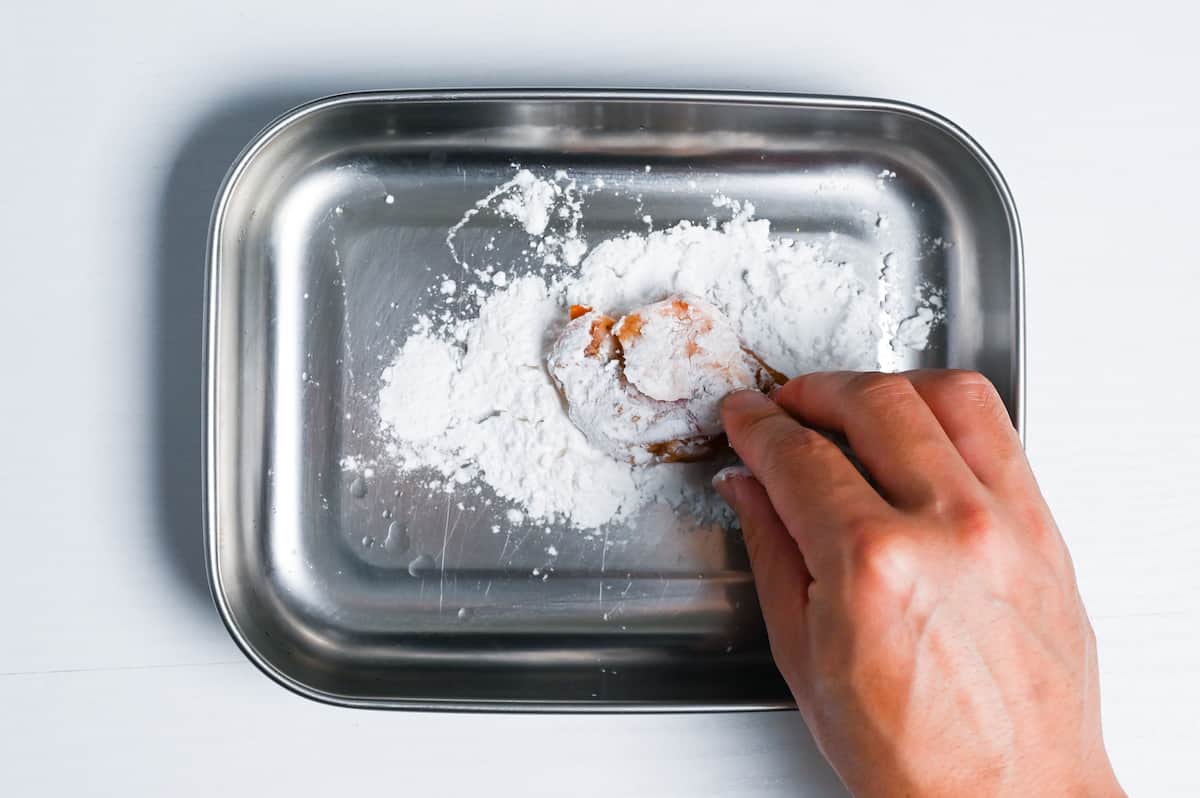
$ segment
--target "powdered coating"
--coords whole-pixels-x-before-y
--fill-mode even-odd
[[[569,322],[551,350],[547,363],[567,403],[568,415],[591,443],[617,458],[636,463],[701,459],[714,454],[714,436],[720,435],[719,401],[735,390],[769,388],[770,376],[744,348],[728,320],[713,305],[693,297],[676,296],[635,309],[618,321],[592,310]]]

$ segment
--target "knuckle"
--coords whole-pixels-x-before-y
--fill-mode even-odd
[[[910,540],[892,530],[881,527],[878,522],[860,522],[856,525],[858,532],[851,549],[851,562],[856,581],[873,590],[894,596],[906,593],[912,583],[915,561],[914,545]]]
[[[823,445],[830,445],[820,435],[805,427],[795,424],[779,429],[768,430],[770,444],[765,455],[765,472],[772,475],[782,475],[793,471],[797,464],[809,458]]]
[[[957,539],[971,550],[983,553],[993,550],[1002,537],[1002,529],[995,513],[983,502],[973,499],[968,499],[957,503],[949,512],[949,519]]]
[[[1012,516],[1020,537],[1048,560],[1059,572],[1068,572],[1071,568],[1070,556],[1057,528],[1048,512],[1037,499],[1028,498],[1010,503]]]
[[[1053,537],[1053,529],[1047,521],[1047,517],[1038,501],[1027,498],[1012,502],[1011,509],[1014,517],[1023,534],[1030,539],[1040,543],[1049,542]]]
[[[913,394],[915,390],[907,377],[898,374],[875,372],[867,372],[856,375],[851,381],[850,388],[853,393],[865,400],[886,402]]]
[[[754,416],[745,421],[737,428],[727,428],[727,432],[736,447],[741,441],[749,448],[755,450],[763,450],[769,455],[775,441],[779,436],[779,429],[780,425],[778,417],[770,413],[763,413]]]
[[[941,378],[941,389],[949,397],[957,401],[966,402],[982,407],[989,408],[1004,407],[999,394],[989,379],[980,372],[965,370],[952,370],[946,372]]]

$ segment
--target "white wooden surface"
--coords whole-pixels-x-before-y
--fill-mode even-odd
[[[1164,3],[1140,2],[1115,13],[1085,2],[1051,11],[1045,3],[964,4],[744,2],[468,3],[296,3],[271,0],[171,3],[125,1],[71,9],[36,2],[5,9],[0,30],[0,140],[5,159],[0,188],[0,452],[0,792],[12,795],[325,793],[428,788],[447,794],[756,796],[838,794],[795,714],[634,717],[512,717],[355,712],[311,704],[278,688],[244,662],[220,626],[201,585],[198,469],[199,354],[202,253],[211,196],[229,160],[262,123],[302,99],[346,89],[494,85],[652,86],[850,93],[911,100],[948,115],[982,141],[1008,177],[1025,225],[1028,271],[1029,449],[1071,548],[1100,640],[1106,735],[1120,777],[1140,795],[1200,795],[1200,427],[1196,355],[1200,337],[1200,122],[1194,82],[1200,71],[1194,23]]]

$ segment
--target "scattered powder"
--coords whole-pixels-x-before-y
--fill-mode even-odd
[[[914,315],[901,321],[897,331],[897,342],[902,345],[911,349],[922,350],[926,348],[935,318],[935,311],[929,307],[918,307]]]
[[[517,220],[529,235],[536,236],[543,235],[549,222],[552,208],[555,202],[556,185],[547,181],[537,179],[529,170],[520,170],[511,182],[513,189],[500,202],[496,209],[503,215]]]
[[[636,465],[616,459],[594,447],[568,418],[562,398],[546,368],[547,352],[568,321],[568,305],[587,305],[616,318],[672,295],[690,295],[711,304],[729,319],[741,341],[771,366],[788,375],[833,368],[879,368],[887,348],[923,348],[943,313],[940,297],[929,296],[914,314],[889,293],[887,273],[896,263],[852,264],[831,256],[832,243],[799,241],[772,235],[770,221],[754,218],[755,207],[718,195],[712,203],[732,217],[724,224],[683,222],[661,231],[619,236],[600,243],[589,254],[580,229],[585,193],[565,171],[543,179],[519,167],[514,177],[483,197],[447,234],[446,241],[470,288],[446,277],[383,376],[378,412],[391,443],[388,450],[402,472],[427,472],[430,491],[482,480],[511,505],[504,516],[510,526],[558,521],[584,529],[625,521],[659,504],[701,520],[729,520],[729,511],[710,488],[711,477],[730,461]],[[457,237],[480,212],[515,221],[531,238],[528,263],[467,264],[455,250]],[[604,181],[595,177],[586,191],[601,191]]]
[[[880,347],[880,358],[885,359],[888,352],[899,352],[905,349],[921,351],[927,348],[930,335],[945,317],[944,300],[940,290],[927,285],[919,287],[912,295],[916,307],[907,301],[902,279],[902,263],[896,252],[889,252],[884,256],[879,278],[883,314],[881,322],[884,334]]]
[[[445,240],[456,263],[468,268],[456,249],[455,242],[459,234],[477,214],[491,210],[501,217],[516,221],[534,241],[534,251],[545,265],[578,265],[587,248],[578,232],[584,193],[576,180],[562,170],[557,170],[551,180],[539,178],[527,169],[518,169],[514,177],[498,186],[474,205],[448,232]],[[603,185],[602,180],[595,188]]]

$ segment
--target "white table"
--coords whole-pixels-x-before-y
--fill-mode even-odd
[[[905,3],[690,2],[672,10],[648,2],[471,4],[448,0],[424,4],[243,0],[229,5],[124,1],[99,9],[24,2],[0,23],[3,168],[0,285],[0,507],[0,794],[270,794],[432,789],[446,795],[825,795],[839,792],[795,713],[644,717],[490,716],[364,712],[324,707],[285,692],[246,663],[221,626],[202,585],[199,475],[199,367],[203,250],[211,196],[229,161],[261,124],[300,100],[341,90],[370,88],[559,85],[812,91],[896,97],[951,116],[982,142],[1006,173],[1024,221],[1028,267],[1028,444],[1040,478],[1074,554],[1081,585],[1099,637],[1107,741],[1124,785],[1142,795],[1200,795],[1200,470],[1200,399],[1195,357],[1200,338],[1200,122],[1195,24],[1144,1],[1114,15],[1090,3],[1048,12],[1044,3],[943,4],[918,14]]]

